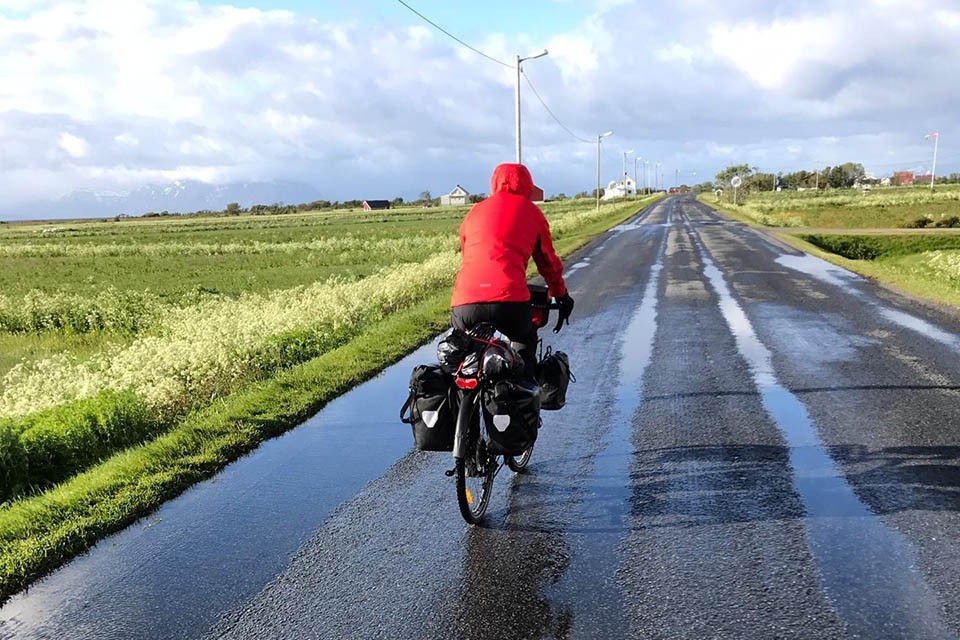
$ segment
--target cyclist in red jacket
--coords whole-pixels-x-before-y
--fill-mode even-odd
[[[533,180],[527,168],[522,164],[504,163],[495,167],[490,180],[490,196],[472,207],[459,227],[462,262],[455,281],[451,303],[452,311],[452,326],[464,331],[481,322],[490,322],[508,338],[524,359],[526,373],[533,378],[536,368],[537,332],[531,318],[530,294],[527,285],[526,272],[531,256],[546,283],[549,294],[559,302],[559,320],[554,330],[558,332],[563,322],[568,324],[574,305],[562,275],[563,265],[554,250],[548,223],[542,211],[530,200],[533,190]]]

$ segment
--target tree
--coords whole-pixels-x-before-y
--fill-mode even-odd
[[[229,215],[239,215],[240,211],[240,207],[239,203],[235,202],[230,202],[232,203],[228,203],[225,209],[225,213]]]
[[[395,197],[391,202],[391,207],[398,207],[403,205],[405,200],[401,197]]]
[[[744,163],[740,165],[733,165],[729,166],[720,172],[716,174],[715,179],[718,185],[726,186],[730,186],[730,182],[734,176],[738,176],[744,181],[753,174],[754,170]]]
[[[424,203],[430,203],[433,199],[431,194],[429,190],[420,193],[418,199],[419,202]]]
[[[468,203],[473,204],[480,202],[486,197],[485,194],[470,194],[468,197]]]

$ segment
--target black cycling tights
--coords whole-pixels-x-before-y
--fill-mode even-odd
[[[512,346],[523,357],[525,365],[525,374],[534,379],[536,372],[536,348],[538,339],[537,330],[531,319],[531,306],[529,302],[493,302],[462,305],[452,308],[451,323],[455,328],[465,331],[480,323],[492,323],[499,332],[508,337]]]

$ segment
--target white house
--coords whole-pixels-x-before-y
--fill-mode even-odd
[[[458,185],[448,194],[440,196],[440,206],[448,206],[463,205],[467,204],[467,200],[469,193],[459,185]]]
[[[619,181],[611,181],[608,185],[604,192],[603,199],[609,199],[628,196],[634,196],[637,194],[635,181],[631,179],[628,175],[624,175],[623,179]]]

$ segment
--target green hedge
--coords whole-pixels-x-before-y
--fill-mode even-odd
[[[0,426],[0,501],[52,485],[64,480],[121,449],[145,441],[164,431],[166,427],[133,392],[105,390],[95,396],[46,410],[19,420],[6,419]]]
[[[873,260],[896,257],[937,250],[960,250],[960,234],[866,235],[840,234],[811,234],[798,236],[804,240],[822,249],[852,260]]]

